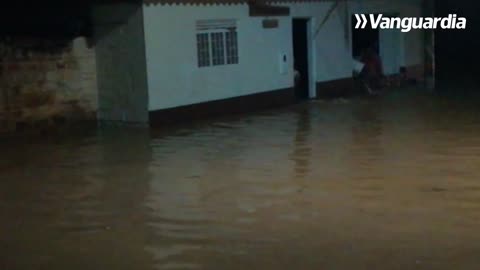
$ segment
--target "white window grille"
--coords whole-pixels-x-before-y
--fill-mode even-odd
[[[197,22],[197,48],[198,66],[202,67],[237,64],[239,63],[238,48],[238,42],[236,26],[236,20],[201,20]]]

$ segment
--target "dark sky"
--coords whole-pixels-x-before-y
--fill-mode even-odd
[[[38,1],[42,4],[22,3],[12,4],[4,6],[0,9],[0,35],[4,36],[13,35],[36,36],[71,36],[78,32],[89,32],[90,28],[89,23],[89,7],[86,0],[82,3],[74,1],[64,1],[63,3],[53,2],[50,5],[48,1]]]
[[[449,14],[455,14],[467,18],[467,30],[438,30],[436,33],[436,48],[437,70],[438,76],[446,78],[459,77],[463,77],[480,78],[480,2],[469,0],[436,0],[436,16],[446,16]]]

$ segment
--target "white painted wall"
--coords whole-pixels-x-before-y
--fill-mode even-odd
[[[279,29],[262,29],[262,17],[248,17],[248,5],[193,6],[189,5],[144,5],[144,23],[149,95],[149,110],[156,110],[251,94],[261,92],[293,87],[293,71],[292,62],[293,54],[291,20],[296,17],[312,18],[313,33],[334,2],[320,2],[316,3],[291,3],[291,17],[276,17],[279,21]],[[311,55],[313,60],[311,67],[316,81],[321,82],[351,77],[352,71],[350,16],[356,12],[398,12],[402,15],[420,14],[420,0],[404,1],[370,0],[372,1],[353,1],[340,5],[319,31],[311,45],[314,50]],[[239,54],[239,64],[199,68],[197,64],[196,31],[195,22],[202,19],[237,19]],[[415,65],[423,63],[423,35],[420,30],[402,35],[405,46],[400,63],[407,65]],[[288,61],[289,69],[284,75],[279,72],[279,53],[285,53],[289,56]]]
[[[146,49],[149,91],[149,110],[156,110],[207,101],[251,94],[269,90],[286,88],[293,85],[293,74],[290,68],[286,74],[281,74],[279,70],[278,58],[280,51],[292,56],[290,22],[289,18],[280,18],[280,28],[268,30],[262,28],[261,18],[248,18],[248,7],[244,5],[218,6],[171,6],[151,5],[144,8]],[[197,64],[196,21],[202,19],[226,19],[237,19],[239,55],[239,64],[199,68]],[[290,63],[292,59],[286,59]]]

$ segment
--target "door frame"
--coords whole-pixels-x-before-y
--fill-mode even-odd
[[[293,20],[297,19],[301,19],[306,20],[307,42],[307,52],[308,70],[309,80],[308,84],[309,88],[308,98],[312,99],[317,97],[316,80],[317,82],[316,63],[316,41],[314,36],[315,26],[314,28],[315,22],[315,18],[306,16],[292,16],[291,20],[292,26],[293,31]],[[292,38],[292,55],[294,54],[293,51],[293,35]]]

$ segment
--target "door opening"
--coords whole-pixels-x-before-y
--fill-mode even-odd
[[[308,19],[293,19],[292,23],[293,35],[294,64],[295,75],[295,94],[297,98],[302,99],[308,99],[310,91],[309,90],[309,71],[308,32]]]
[[[379,56],[379,46],[380,34],[378,29],[373,29],[371,25],[370,20],[364,29],[356,29],[355,26],[357,22],[355,17],[353,14],[351,19],[352,39],[352,55],[354,59],[359,59],[364,51],[369,48],[373,48]]]

